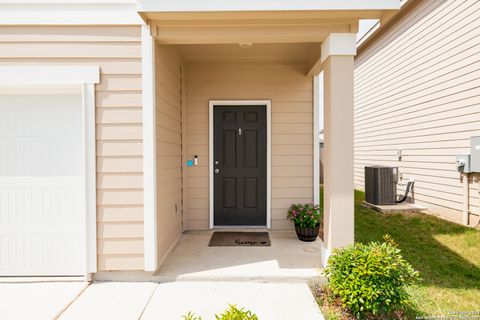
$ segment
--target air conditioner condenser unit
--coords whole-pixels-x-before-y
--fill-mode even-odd
[[[397,191],[398,171],[398,167],[374,166],[365,166],[365,199],[367,203],[378,205],[389,205],[397,203]]]

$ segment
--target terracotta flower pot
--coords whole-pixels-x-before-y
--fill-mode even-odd
[[[295,225],[295,229],[298,239],[302,241],[310,242],[315,241],[319,233],[320,229],[321,226],[319,225],[313,228],[314,227],[301,227],[297,225]]]

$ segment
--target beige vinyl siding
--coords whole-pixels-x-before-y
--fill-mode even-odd
[[[100,65],[101,83],[96,86],[97,192],[98,270],[144,270],[143,248],[143,203],[142,116],[141,51],[140,26],[64,26],[60,27],[46,26],[1,26],[0,31],[0,65]]]
[[[157,175],[157,254],[160,264],[181,235],[182,229],[182,105],[182,79],[181,62],[175,48],[170,46],[156,46],[156,143]]]
[[[208,164],[208,116],[209,100],[271,100],[272,106],[272,229],[285,229],[293,227],[285,218],[288,207],[294,202],[313,201],[313,105],[312,78],[304,76],[304,65],[292,63],[275,64],[257,63],[220,63],[218,64],[190,64],[186,67],[187,97],[187,159],[197,154],[199,158],[199,166],[186,168],[188,193],[186,219],[186,229],[199,230],[207,229],[209,225]]]
[[[364,186],[364,166],[377,164],[399,166],[404,182],[411,178],[415,179],[415,200],[428,206],[431,211],[458,222],[462,220],[462,204],[464,192],[460,174],[456,172],[455,155],[470,154],[470,136],[480,136],[480,2],[472,0],[423,0],[406,10],[402,17],[384,31],[359,53],[355,65],[355,186],[362,190]],[[479,213],[478,182],[470,181],[470,212]],[[401,150],[403,158],[400,163],[397,158],[397,150]]]

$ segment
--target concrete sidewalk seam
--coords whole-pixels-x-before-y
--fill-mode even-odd
[[[138,320],[141,320],[146,309],[155,293],[157,289],[160,284],[161,283],[157,283],[146,302],[144,307],[141,312],[138,318]]]
[[[85,283],[85,285],[78,293],[63,309],[59,311],[55,317],[54,316],[53,320],[58,320],[62,315],[85,291],[91,284],[93,282],[89,281]]]

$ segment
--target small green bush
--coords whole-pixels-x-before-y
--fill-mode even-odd
[[[215,319],[218,320],[258,320],[258,317],[250,311],[248,310],[244,310],[244,308],[239,309],[234,305],[229,305],[229,308],[225,310],[222,314],[218,315],[219,314],[215,315]],[[202,320],[202,318],[191,312],[181,317],[185,320]]]
[[[182,319],[185,320],[202,320],[201,317],[198,316],[190,311],[189,311],[187,315],[182,316]]]
[[[357,316],[370,313],[375,314],[387,313],[403,309],[409,303],[409,296],[405,287],[416,283],[419,279],[418,273],[413,268],[402,256],[396,244],[387,234],[384,238],[385,242],[372,242],[368,244],[357,243],[339,250],[335,250],[328,260],[328,265],[324,271],[328,281],[327,285],[332,292],[341,299],[343,306],[347,308]]]
[[[229,305],[229,308],[226,310],[220,315],[216,315],[216,320],[258,320],[258,317],[250,311],[249,310],[245,311],[244,308],[239,309],[234,305]]]

